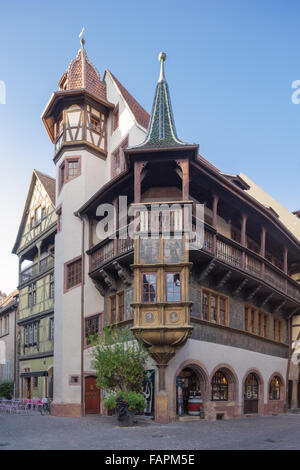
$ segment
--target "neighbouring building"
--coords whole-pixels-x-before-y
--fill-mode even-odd
[[[18,343],[19,354],[18,361],[18,367],[19,397],[26,398],[53,396],[53,365],[54,343],[54,276],[55,236],[57,228],[57,216],[55,206],[55,179],[34,169],[16,241],[12,250],[19,258],[19,306],[17,323],[19,328]]]
[[[288,365],[288,407],[293,409],[300,408],[300,377],[299,373],[300,361],[300,310],[295,311],[291,319],[291,332],[290,330],[291,346],[290,361]],[[271,196],[258,186],[248,177],[241,173],[238,177],[244,180],[249,187],[246,192],[255,198],[265,206],[273,209],[277,214],[279,219],[300,242],[300,221],[299,219],[300,211],[290,212]],[[291,266],[290,276],[296,281],[300,283],[299,267],[297,266]]]
[[[0,305],[0,381],[13,381],[15,385],[15,395],[18,389],[16,385],[17,383],[17,347],[16,343],[17,333],[17,322],[16,324],[18,308],[18,290],[15,290],[8,295],[5,295]]]
[[[118,326],[129,325],[149,349],[149,370],[155,370],[154,389],[154,413],[157,421],[165,423],[178,419],[182,409],[178,404],[182,393],[184,414],[189,394],[200,390],[203,397],[205,416],[211,419],[283,412],[286,408],[290,362],[291,320],[300,309],[300,240],[278,215],[273,205],[263,203],[249,192],[250,184],[240,176],[223,174],[198,153],[198,145],[183,142],[177,137],[168,86],[164,73],[165,54],[160,54],[161,68],[151,115],[146,112],[112,73],[107,69],[102,79],[88,58],[82,40],[79,52],[59,81],[59,90],[53,93],[42,115],[43,122],[54,145],[54,162],[56,166],[56,198],[57,230],[55,248],[54,397],[52,408],[53,415],[78,416],[91,412],[104,412],[102,404],[103,391],[96,390],[96,375],[90,353],[89,335],[100,331],[104,322]],[[36,263],[42,252],[33,232],[31,241],[22,241],[25,233],[31,233],[30,227],[24,228],[30,221],[29,199],[15,249],[20,257]],[[27,304],[32,278],[20,282],[20,327],[34,321]],[[33,356],[42,353],[24,348],[22,363],[23,390],[27,391],[33,369]],[[191,214],[192,226],[201,228],[193,244],[187,246],[184,222],[185,209]],[[131,239],[127,231],[134,218],[134,210],[140,217],[136,227],[137,239]],[[172,205],[168,216],[160,210],[152,212],[152,205],[160,203]],[[154,238],[145,237],[154,225],[157,231]],[[106,236],[100,233],[101,224],[107,227]],[[113,206],[119,215],[116,219],[109,209]],[[39,363],[41,374],[48,370]],[[171,237],[165,236],[171,228]]]

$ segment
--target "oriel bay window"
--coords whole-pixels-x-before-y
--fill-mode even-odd
[[[228,325],[229,321],[228,316],[228,298],[217,293],[205,289],[202,292],[202,319],[204,320],[223,325]]]
[[[142,302],[156,302],[156,294],[157,290],[156,279],[156,273],[142,273]]]
[[[172,272],[173,273],[167,273],[166,276],[167,297],[167,301],[170,302],[176,302],[181,300],[181,285],[180,274],[181,273],[177,272],[176,273]]]
[[[212,401],[227,401],[228,399],[228,383],[227,379],[223,373],[219,371],[218,370],[213,377],[211,387],[212,385]]]

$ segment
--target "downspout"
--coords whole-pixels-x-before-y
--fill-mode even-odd
[[[81,220],[82,224],[82,251],[81,255],[82,259],[82,271],[81,294],[81,374],[80,372],[81,380],[81,407],[82,415],[85,415],[84,391],[84,333],[84,295],[85,273],[85,255],[84,251],[85,243],[85,222],[83,217],[77,212],[75,212],[75,216],[76,216]]]
[[[289,347],[288,360],[286,376],[286,385],[285,408],[284,406],[285,412],[287,412],[288,408],[288,404],[289,380],[289,375],[291,358],[292,354],[291,343],[291,319],[289,316],[288,321],[288,335]]]

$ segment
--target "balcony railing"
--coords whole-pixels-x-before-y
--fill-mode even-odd
[[[197,239],[193,244],[194,249],[209,253],[229,265],[246,272],[250,275],[259,279],[267,283],[274,288],[288,296],[300,302],[300,286],[286,274],[267,260],[256,253],[252,253],[248,248],[242,246],[236,242],[218,233],[213,229],[206,225],[204,232],[204,240]],[[104,240],[99,247],[90,256],[90,269],[93,270],[100,267],[113,258],[129,251],[133,249],[134,240],[129,237],[125,239],[116,238],[115,240],[111,239]]]
[[[19,283],[22,284],[28,282],[35,277],[45,272],[54,266],[54,257],[50,255],[40,260],[40,263],[36,263],[27,268],[20,272],[19,279]]]
[[[216,234],[216,258],[217,258],[230,265],[248,272],[253,276],[266,282],[279,291],[300,302],[300,286],[286,274],[266,260],[258,255],[250,255],[248,249],[243,247],[237,246],[235,242],[228,239],[224,240],[225,237]],[[204,250],[209,251],[214,255],[213,244],[212,242],[212,249],[207,250],[206,242],[204,242]],[[207,230],[205,230],[205,240],[207,236]]]
[[[103,265],[108,261],[119,255],[123,254],[133,249],[134,244],[134,240],[129,237],[125,239],[109,239],[105,240],[103,244],[95,251],[91,254],[90,263],[90,269],[93,270],[98,268]]]

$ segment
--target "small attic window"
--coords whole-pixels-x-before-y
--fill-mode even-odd
[[[119,106],[118,104],[115,108],[114,112],[113,110],[112,121],[112,132],[113,132],[118,128],[119,124]]]

